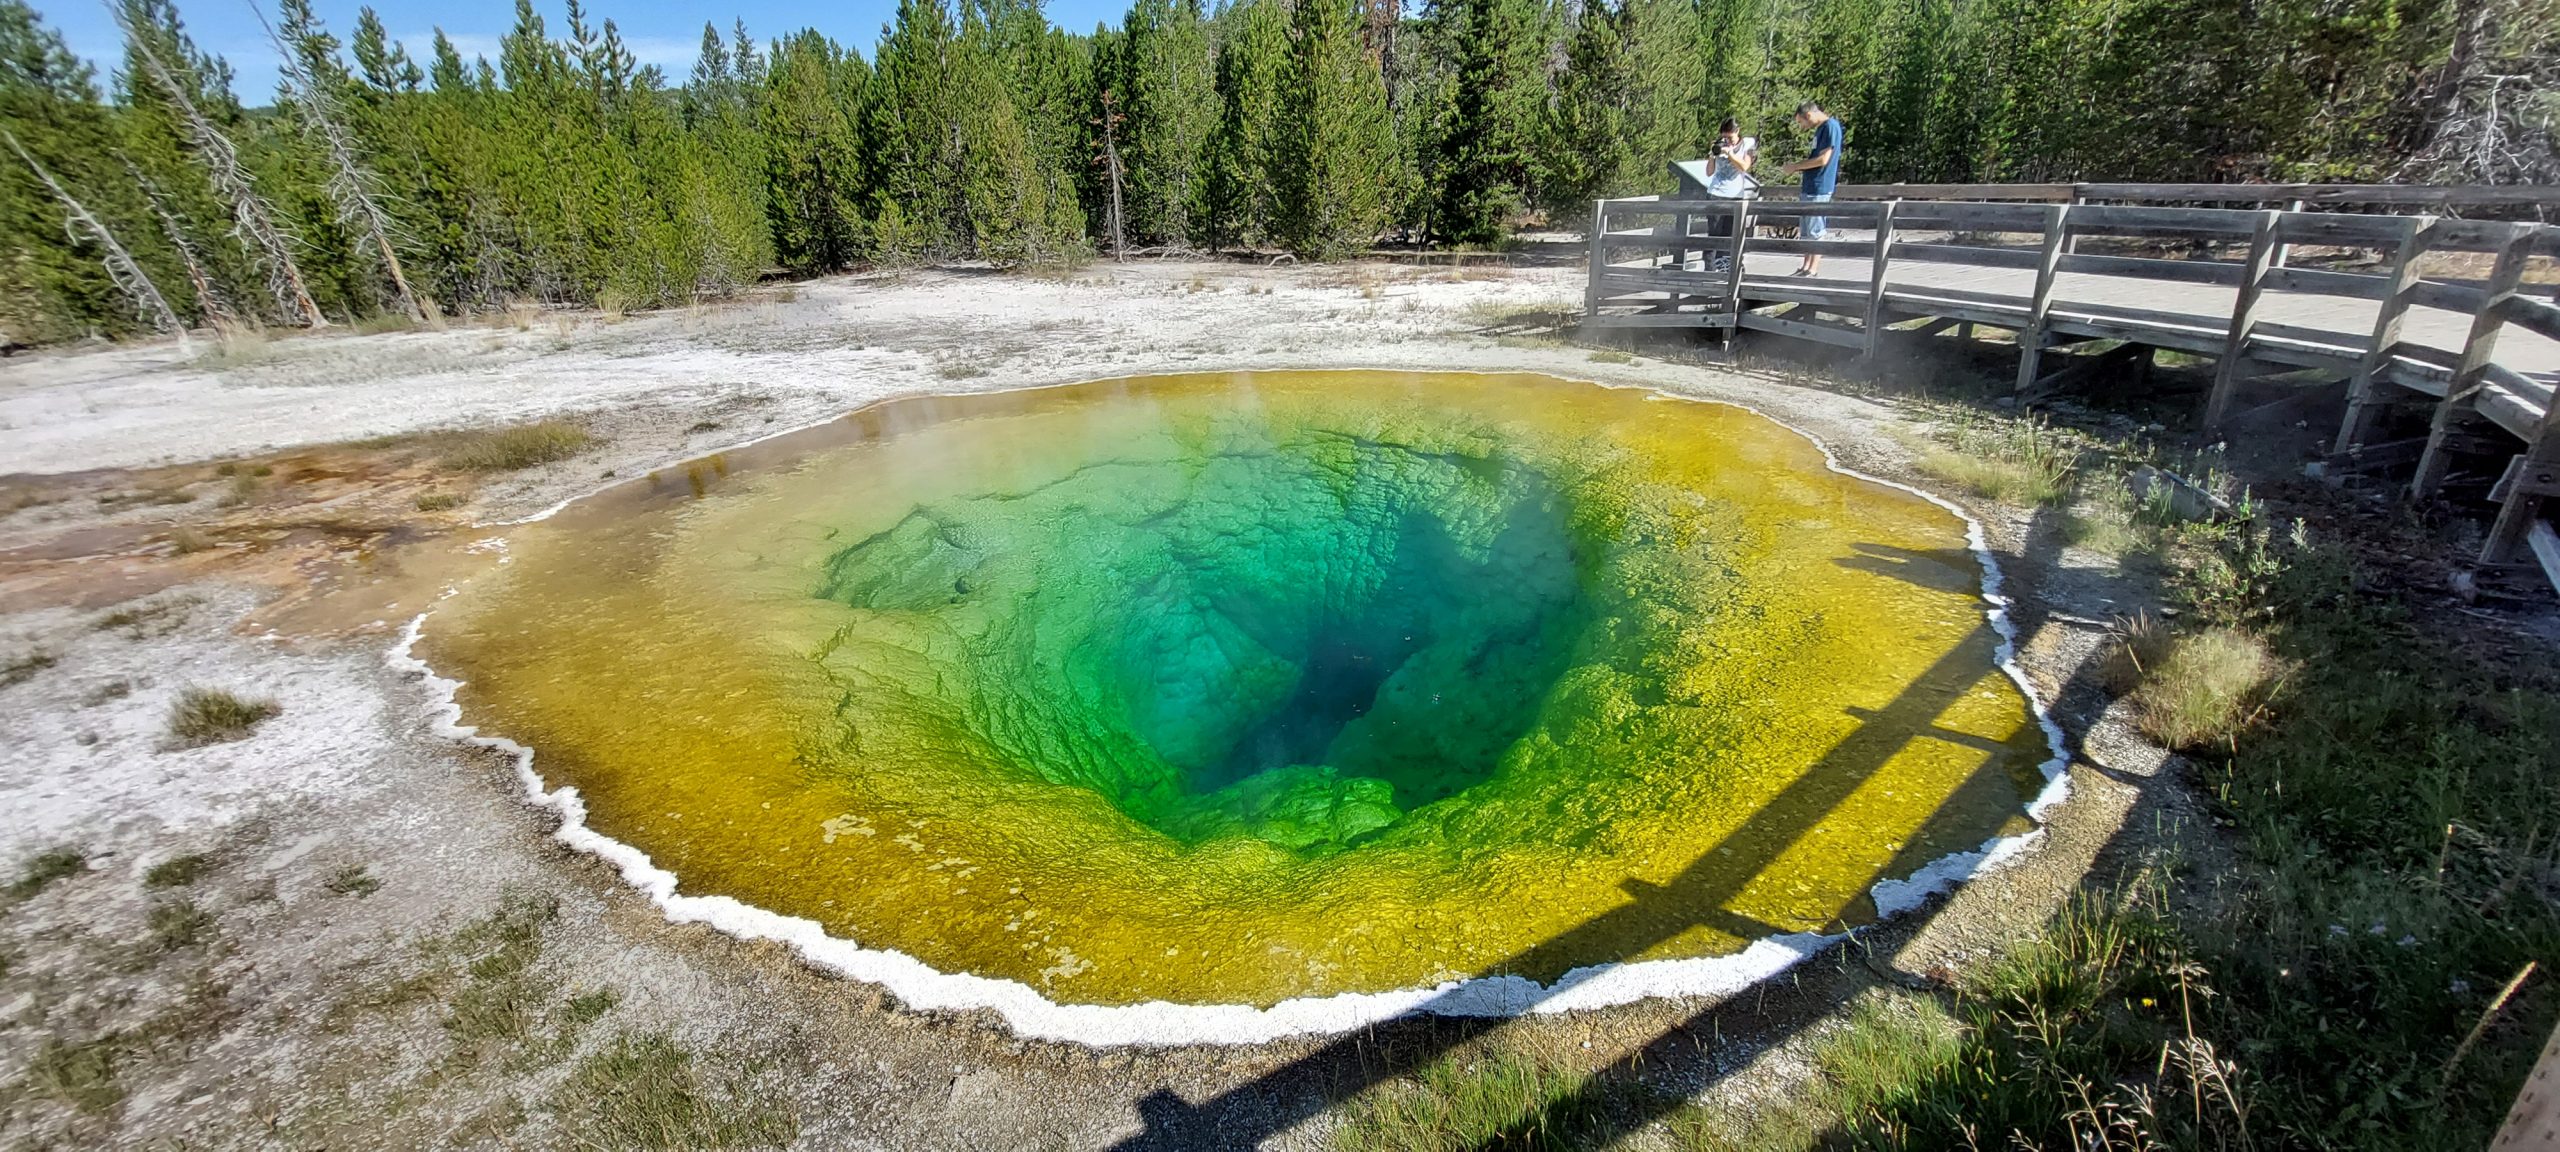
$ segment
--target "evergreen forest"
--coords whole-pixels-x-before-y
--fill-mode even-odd
[[[281,80],[273,92],[238,92],[230,64],[197,45],[173,0],[107,0],[124,35],[122,58],[93,67],[22,0],[0,3],[0,337],[24,345],[195,328],[422,322],[529,301],[640,309],[724,296],[764,278],[869,266],[972,261],[1014,267],[1163,252],[1286,251],[1314,260],[1396,245],[1489,246],[1545,219],[1570,229],[1593,197],[1666,190],[1666,160],[1701,156],[1726,115],[1766,142],[1766,164],[1802,155],[1787,115],[1800,100],[1819,100],[1847,125],[1846,178],[1853,182],[2119,180],[2553,181],[2560,116],[2560,0],[1419,0],[1136,0],[1115,27],[1058,28],[1035,0],[904,0],[867,47],[816,28],[771,35],[708,23],[689,75],[638,65],[614,23],[572,1],[555,14],[522,0],[494,58],[463,56],[443,33],[416,54],[371,10],[333,30],[302,0],[264,13]]]

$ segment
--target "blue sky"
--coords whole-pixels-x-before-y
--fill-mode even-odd
[[[691,71],[705,20],[726,29],[741,16],[760,45],[776,35],[812,26],[868,55],[883,23],[894,14],[895,0],[814,3],[807,0],[688,0],[682,3],[650,3],[643,0],[586,0],[592,20],[612,19],[641,63],[658,65],[677,83]],[[373,5],[391,34],[405,42],[423,63],[435,29],[441,27],[467,58],[478,53],[496,57],[498,39],[513,25],[513,0],[376,0]],[[247,0],[180,0],[180,14],[200,46],[226,58],[236,71],[238,95],[252,106],[272,101],[276,74],[269,45]],[[63,32],[73,49],[98,64],[102,86],[121,53],[121,40],[103,5],[95,0],[35,0],[46,22]],[[1118,20],[1127,0],[1050,0],[1051,21],[1073,30],[1088,31],[1099,20]],[[346,40],[363,5],[359,0],[315,0],[315,8],[331,31]],[[555,36],[564,30],[565,0],[535,0]]]

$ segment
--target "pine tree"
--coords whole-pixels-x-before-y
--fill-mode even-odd
[[[1699,114],[1708,84],[1698,49],[1702,34],[1692,0],[1624,0],[1626,113],[1627,166],[1619,174],[1618,185],[1631,192],[1669,190],[1668,162],[1705,155],[1722,115],[1710,120]]]
[[[1509,215],[1523,203],[1530,180],[1541,106],[1545,103],[1545,78],[1539,67],[1545,53],[1545,29],[1531,0],[1449,0],[1434,7],[1433,19],[1446,25],[1444,35],[1454,47],[1451,99],[1439,128],[1433,167],[1440,184],[1436,213],[1439,238],[1461,243],[1486,243],[1502,236]]]
[[[1213,250],[1256,242],[1269,233],[1275,214],[1270,160],[1277,133],[1281,90],[1288,60],[1288,31],[1280,0],[1248,0],[1221,13],[1225,39],[1215,61],[1218,115],[1204,149],[1202,175],[1195,185],[1190,217],[1198,223],[1200,243]]]
[[[1586,0],[1572,26],[1558,92],[1547,112],[1538,181],[1540,199],[1551,215],[1561,220],[1579,220],[1588,212],[1591,201],[1622,191],[1621,182],[1633,165],[1634,153],[1623,105],[1630,83],[1623,10],[1611,8],[1606,0]]]
[[[13,133],[0,126],[0,141],[52,194],[63,209],[70,236],[75,243],[95,244],[102,252],[102,261],[112,282],[129,298],[140,317],[159,331],[176,333],[184,343],[185,331],[159,289],[112,232],[26,150]]]
[[[900,0],[896,15],[877,46],[869,90],[864,102],[863,143],[873,207],[875,251],[885,260],[906,261],[945,258],[963,251],[968,227],[964,167],[966,161],[954,91],[957,32],[943,0]]]
[[[1396,157],[1383,84],[1376,65],[1363,50],[1352,4],[1339,0],[1298,0],[1292,13],[1289,57],[1280,92],[1279,116],[1271,162],[1275,199],[1274,238],[1302,257],[1330,256],[1369,245],[1387,222],[1396,201]]]
[[[774,250],[785,267],[805,272],[838,270],[858,259],[864,243],[862,154],[855,120],[859,97],[870,76],[859,56],[845,51],[813,29],[776,41],[756,116],[766,155],[765,180]]]
[[[146,224],[147,210],[117,159],[118,139],[90,67],[73,54],[59,33],[42,25],[34,11],[18,0],[0,0],[0,130],[9,133],[16,145],[0,152],[0,332],[15,342],[36,343],[134,331],[138,320],[156,323],[156,309],[135,307],[135,295],[119,285],[115,264],[128,263],[154,288],[178,284]],[[69,205],[52,190],[57,183],[100,228],[84,229],[68,216]],[[114,238],[126,255],[121,261],[100,242],[100,231]],[[188,300],[163,297],[173,312],[185,310]]]
[[[1127,129],[1120,149],[1129,172],[1130,210],[1135,232],[1148,241],[1186,248],[1200,241],[1191,219],[1195,181],[1200,176],[1203,153],[1218,113],[1213,60],[1198,0],[1138,0],[1125,17],[1125,49],[1120,57],[1124,74],[1117,79]]]

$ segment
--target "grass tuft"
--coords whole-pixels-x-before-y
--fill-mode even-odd
[[[1919,462],[1920,470],[1983,498],[2010,504],[2034,506],[2060,503],[2071,494],[2073,475],[2083,451],[2072,436],[2034,417],[2004,418],[1960,412],[1936,432],[1945,449],[1925,451]]]
[[[182,692],[169,713],[168,730],[174,742],[181,747],[195,747],[243,739],[252,733],[259,724],[282,713],[281,705],[272,699],[245,698],[222,689],[191,688]]]
[[[663,1034],[624,1033],[578,1062],[549,1101],[565,1130],[577,1133],[582,1145],[613,1152],[708,1147],[778,1147],[797,1140],[800,1125],[785,1105],[749,1091],[745,1084],[708,1085],[691,1053]]]
[[[58,1037],[47,1037],[31,1058],[26,1073],[29,1084],[41,1093],[86,1114],[101,1115],[113,1111],[126,1095],[117,1075],[124,1045],[123,1037],[111,1034],[79,1042],[66,1042]]]
[[[38,854],[21,867],[19,876],[7,889],[11,896],[23,900],[37,895],[57,881],[80,873],[88,867],[85,854],[73,848],[59,847]]]
[[[193,901],[182,898],[155,904],[147,916],[152,943],[162,951],[175,951],[199,944],[209,939],[215,925],[215,917],[198,906]]]
[[[192,853],[171,858],[153,865],[145,872],[144,883],[147,888],[187,887],[211,870],[213,862],[210,856],[200,853]]]
[[[369,896],[381,887],[381,880],[370,875],[366,865],[349,865],[336,870],[321,884],[325,890],[335,895],[361,897]]]
[[[175,555],[188,555],[207,551],[215,547],[215,542],[208,536],[190,527],[180,526],[169,531],[168,540]]]
[[[419,495],[415,501],[415,508],[422,512],[435,512],[449,510],[459,506],[464,502],[460,494],[449,492],[430,492]]]
[[[1426,1065],[1416,1073],[1383,1084],[1356,1103],[1333,1140],[1339,1152],[1401,1152],[1424,1149],[1563,1149],[1583,1146],[1579,1138],[1603,1105],[1583,1092],[1589,1078],[1516,1054],[1462,1050]]]
[[[2135,724],[2146,734],[2170,748],[2187,749],[2230,739],[2244,723],[2250,708],[2281,667],[2264,640],[2250,633],[2231,628],[2217,627],[2172,638],[2165,646],[2157,647],[2140,686],[2132,694]]]
[[[1944,1075],[1962,1054],[1966,1033],[1961,1023],[1935,998],[1882,993],[1856,1001],[1840,1026],[1818,1037],[1810,1047],[1811,1074],[1780,1098],[1754,1100],[1749,1108],[1723,1104],[1676,1113],[1670,1124],[1676,1146],[1687,1152],[1794,1152],[1824,1146],[1825,1138],[1907,1098],[1932,1078]]]
[[[10,658],[4,663],[0,663],[0,687],[8,687],[31,680],[40,672],[56,665],[59,659],[49,652],[34,650]]]
[[[1591,363],[1632,364],[1638,359],[1634,354],[1620,350],[1605,349],[1591,352],[1587,358]]]
[[[594,440],[586,430],[565,421],[547,420],[528,424],[457,434],[440,458],[444,466],[465,471],[510,471],[566,459],[586,449]]]
[[[241,368],[268,360],[274,352],[265,334],[257,329],[227,327],[219,332],[214,342],[198,355],[197,362],[205,367],[216,370]]]

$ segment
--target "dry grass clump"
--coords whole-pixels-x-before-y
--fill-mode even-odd
[[[1920,470],[1986,499],[2028,506],[2058,503],[2069,496],[2081,451],[2068,435],[2033,417],[2012,419],[1961,413],[1938,433],[1946,448],[1926,451],[1919,462]]]
[[[2119,693],[2129,691],[2134,723],[2144,733],[2169,748],[2195,748],[2236,734],[2265,688],[2282,668],[2264,640],[2251,633],[2226,626],[2175,635],[2146,615],[2129,624],[2105,671],[2106,683]]]
[[[342,867],[331,874],[322,884],[323,889],[335,895],[359,897],[368,896],[381,888],[381,881],[371,876],[367,866],[358,864]]]
[[[9,895],[19,899],[31,898],[57,881],[79,873],[87,868],[86,856],[78,850],[66,847],[52,849],[37,855],[22,867],[19,877],[7,887]]]
[[[151,866],[144,874],[144,885],[148,888],[184,887],[192,884],[211,869],[213,862],[210,856],[202,853],[192,853],[164,860]]]
[[[459,494],[450,492],[430,492],[419,495],[415,501],[416,509],[423,512],[433,512],[449,510],[460,506],[464,500]]]
[[[177,899],[153,905],[147,920],[153,944],[163,951],[176,951],[202,943],[210,939],[216,918],[188,899]]]
[[[784,1104],[759,1097],[743,1082],[715,1084],[698,1069],[692,1054],[665,1035],[625,1033],[579,1061],[551,1098],[551,1107],[567,1130],[578,1133],[583,1144],[604,1149],[776,1146],[790,1144],[799,1134],[799,1124]]]
[[[27,1081],[33,1089],[85,1114],[100,1115],[112,1111],[127,1094],[117,1078],[117,1065],[123,1049],[123,1038],[111,1034],[84,1041],[67,1042],[58,1037],[47,1037],[34,1054],[27,1068]]]
[[[190,527],[181,526],[172,529],[168,535],[168,540],[175,555],[189,555],[209,550],[215,546],[214,541],[202,533]]]
[[[281,705],[272,699],[244,698],[222,689],[191,688],[182,692],[169,713],[168,727],[171,738],[178,747],[196,747],[246,738],[260,723],[282,713]]]
[[[35,650],[8,658],[0,664],[0,687],[8,687],[31,680],[40,672],[55,665],[59,659],[49,652]]]
[[[225,327],[197,358],[199,364],[212,369],[233,369],[259,363],[270,358],[272,350],[264,332],[256,329]]]
[[[557,420],[546,420],[533,423],[457,434],[440,459],[444,466],[467,471],[509,471],[570,458],[593,443],[593,437],[577,425]]]

